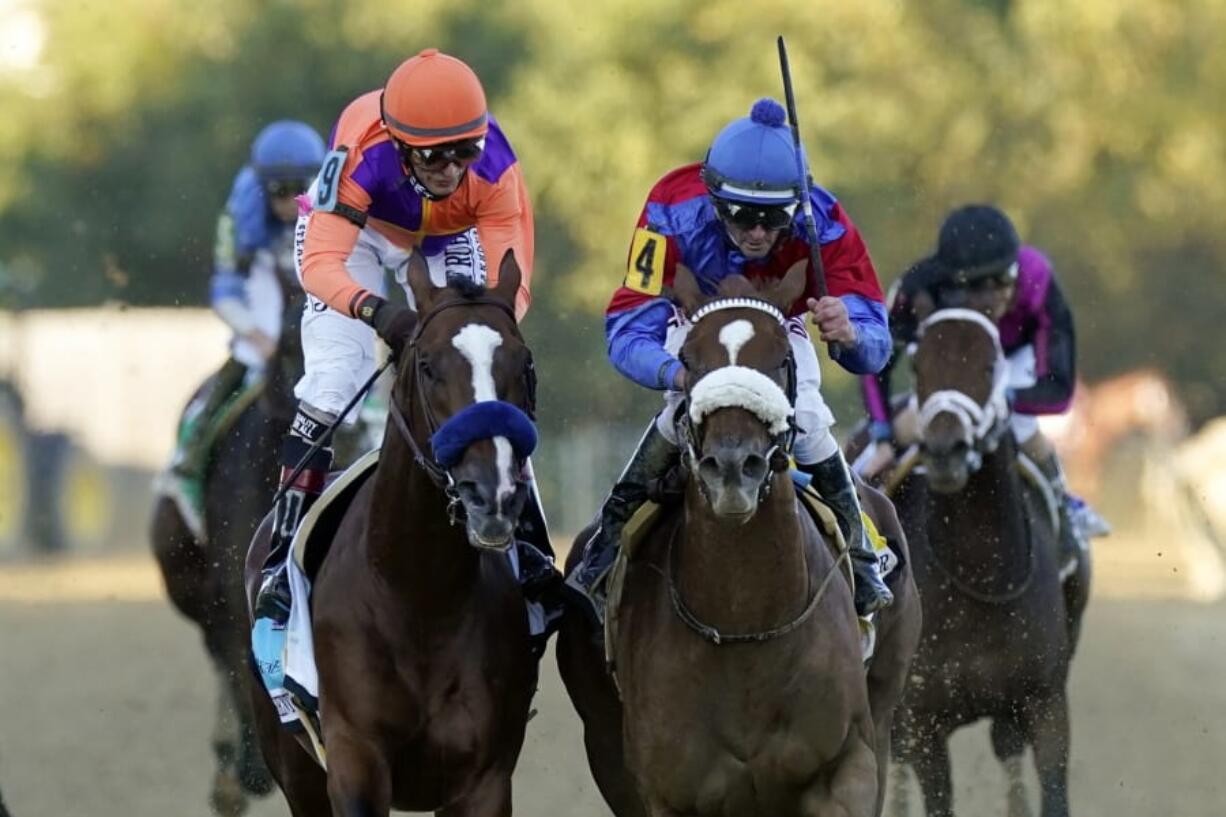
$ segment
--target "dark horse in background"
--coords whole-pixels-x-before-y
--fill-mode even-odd
[[[172,499],[163,495],[156,500],[150,531],[151,544],[173,605],[200,628],[206,649],[217,674],[219,691],[212,743],[216,764],[210,801],[217,815],[238,815],[246,809],[248,794],[266,795],[273,786],[257,747],[249,692],[247,605],[243,590],[243,562],[253,533],[268,509],[279,478],[279,444],[292,419],[295,406],[293,387],[303,370],[299,329],[305,297],[291,271],[279,270],[284,305],[282,329],[275,354],[267,365],[262,393],[216,441],[206,473],[205,510],[206,542],[196,540]]]
[[[791,350],[782,315],[803,288],[803,266],[797,266],[780,282],[760,293],[741,277],[727,280],[715,300],[703,296],[689,271],[678,269],[676,295],[694,323],[680,354],[693,377],[678,427],[688,471],[683,509],[670,512],[646,535],[627,564],[621,599],[610,598],[610,614],[620,618],[612,643],[616,682],[586,622],[570,616],[559,633],[558,660],[564,682],[583,723],[589,763],[603,796],[618,817],[765,815],[867,816],[881,813],[893,710],[901,697],[920,629],[917,592],[906,568],[895,585],[896,603],[878,616],[878,642],[871,668],[866,672],[849,579],[826,538],[797,500],[788,468]],[[874,492],[865,505],[880,527],[905,551],[901,531],[887,501]],[[571,563],[581,551],[584,532],[571,552]]]
[[[1022,777],[1022,756],[1027,745],[1033,747],[1040,785],[1043,817],[1062,817],[1069,814],[1067,768],[1069,749],[1068,674],[1089,592],[1089,562],[1083,558],[1076,573],[1062,585],[1058,572],[1057,537],[1052,510],[1019,470],[1016,445],[1008,423],[1004,360],[995,326],[978,311],[948,308],[926,317],[913,358],[921,435],[920,458],[923,466],[902,475],[891,495],[906,533],[923,604],[924,633],[895,729],[895,758],[912,766],[920,781],[928,817],[950,817],[953,813],[948,738],[959,727],[988,717],[994,754],[1004,763],[1009,778],[1008,815],[1018,817],[1030,814]],[[897,807],[905,815],[905,782],[899,780]]]
[[[536,435],[530,418],[535,394],[532,360],[514,318],[513,305],[520,281],[520,270],[508,252],[495,288],[432,288],[425,262],[414,253],[407,272],[421,320],[398,366],[388,424],[376,469],[341,513],[311,590],[312,628],[319,681],[319,714],[327,767],[325,772],[296,736],[280,726],[271,701],[263,689],[254,690],[261,746],[295,817],[385,817],[390,809],[428,811],[447,817],[497,817],[511,814],[511,778],[522,744],[537,676],[523,595],[506,556],[529,490],[526,462]],[[267,548],[269,521],[264,522],[252,543],[247,569],[252,596]]]

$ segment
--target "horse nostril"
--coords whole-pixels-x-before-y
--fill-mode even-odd
[[[750,454],[745,459],[742,465],[742,473],[744,477],[752,482],[760,482],[765,479],[769,468],[769,464],[766,458],[757,454]]]
[[[486,506],[486,500],[482,492],[475,481],[469,480],[464,480],[456,484],[456,489],[462,500],[467,506],[475,510],[483,510]]]

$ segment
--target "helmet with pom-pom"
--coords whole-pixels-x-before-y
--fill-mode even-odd
[[[799,200],[796,153],[783,106],[775,99],[763,98],[754,103],[748,116],[733,121],[720,131],[711,145],[704,162],[703,179],[712,195],[721,199],[767,206],[791,204]]]

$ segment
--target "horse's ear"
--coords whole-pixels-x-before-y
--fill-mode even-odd
[[[754,297],[759,297],[759,293],[756,287],[746,276],[739,274],[732,274],[721,280],[718,289],[719,296],[723,298]]]
[[[494,296],[505,303],[514,311],[522,279],[522,272],[514,256],[513,250],[508,249],[501,260],[499,267],[497,284],[491,291]]]
[[[677,301],[688,315],[691,315],[710,299],[702,291],[693,273],[685,266],[677,263],[673,283],[673,292]]]
[[[414,250],[411,254],[408,262],[407,279],[415,301],[416,309],[419,314],[424,314],[429,311],[436,294],[436,287],[432,284],[429,268],[424,256],[419,250]]]
[[[808,261],[807,257],[797,262],[790,267],[781,280],[769,288],[763,295],[766,300],[786,314],[790,312],[793,305],[801,296],[805,290]]]

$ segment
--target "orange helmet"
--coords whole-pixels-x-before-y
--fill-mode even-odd
[[[395,138],[410,146],[423,147],[484,136],[488,130],[486,100],[480,80],[469,66],[459,59],[430,48],[403,62],[392,74],[386,84],[382,98],[382,116],[385,125]]]

